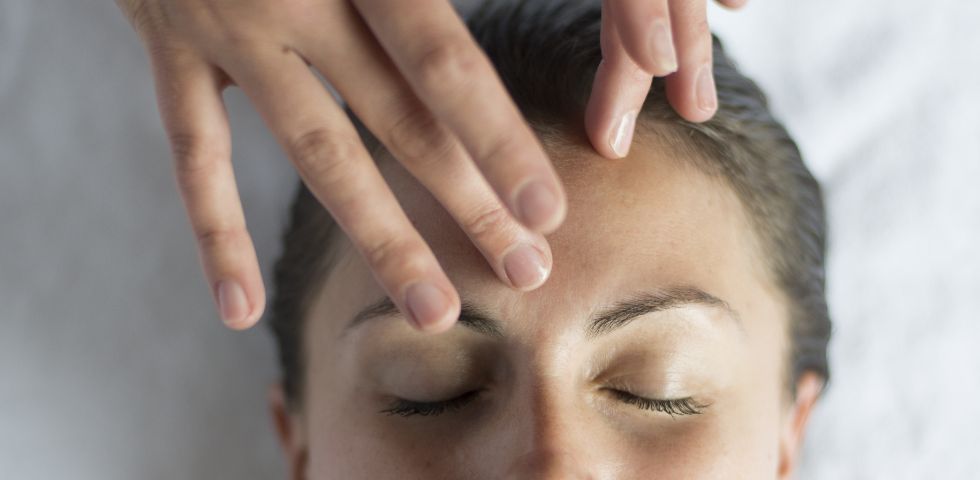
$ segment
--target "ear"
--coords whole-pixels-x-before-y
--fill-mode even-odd
[[[301,416],[290,409],[281,383],[276,383],[269,388],[268,395],[268,404],[275,429],[282,449],[286,458],[288,470],[288,478],[292,480],[303,480],[306,476],[306,471],[308,455],[307,444],[305,434],[301,420]]]
[[[804,372],[797,382],[795,399],[784,419],[779,442],[779,456],[778,479],[787,480],[792,478],[796,469],[807,423],[814,406],[824,386],[823,377],[813,372]]]

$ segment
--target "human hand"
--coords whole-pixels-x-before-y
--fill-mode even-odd
[[[345,113],[312,71],[320,72],[378,139],[446,208],[480,250],[498,276],[514,288],[529,290],[543,283],[551,268],[551,252],[542,234],[556,229],[565,215],[565,197],[557,177],[536,137],[522,118],[492,68],[448,0],[116,0],[144,41],[153,67],[160,111],[174,154],[177,180],[198,244],[202,265],[225,323],[232,328],[248,328],[257,321],[265,307],[265,294],[254,248],[247,229],[232,170],[230,133],[221,91],[234,83],[246,93],[286,152],[305,183],[346,232],[393,301],[419,329],[438,332],[451,326],[459,313],[460,299],[430,249],[404,214]]]
[[[707,0],[603,0],[601,42],[603,58],[595,77],[592,94],[586,112],[586,128],[594,149],[607,158],[622,158],[628,153],[634,130],[636,117],[650,89],[654,76],[666,76],[666,93],[670,103],[682,118],[694,122],[710,120],[717,109],[717,100],[712,71],[712,40],[707,21]],[[727,8],[738,8],[748,0],[716,0]]]
[[[459,298],[429,249],[402,212],[344,114],[307,66],[321,72],[391,153],[429,189],[466,231],[500,278],[515,288],[532,289],[544,282],[551,267],[550,249],[541,234],[556,229],[564,215],[564,194],[542,150],[451,6],[444,0],[401,2],[390,0],[295,0],[288,2],[212,0],[116,0],[145,42],[154,68],[161,113],[172,144],[178,181],[199,246],[203,266],[225,322],[236,329],[254,325],[264,309],[265,295],[252,242],[247,232],[231,167],[230,134],[220,92],[232,83],[240,86],[257,107],[309,187],[343,227],[398,307],[419,327],[430,330],[447,329],[458,312]],[[702,0],[605,0],[602,42],[605,59],[598,72],[585,123],[598,153],[611,157],[623,156],[628,148],[637,111],[654,77],[681,68],[668,79],[668,96],[681,115],[695,122],[709,118],[717,107],[710,75],[711,44]],[[737,6],[741,0],[720,0],[728,6]],[[527,186],[541,186],[535,194]]]

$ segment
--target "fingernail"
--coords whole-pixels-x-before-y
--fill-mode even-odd
[[[449,312],[451,306],[449,299],[443,291],[430,283],[420,282],[410,286],[406,292],[406,304],[414,322],[418,328],[424,330],[442,322]]]
[[[635,128],[635,123],[637,111],[630,111],[622,116],[610,139],[610,145],[612,149],[620,159],[628,154],[631,144]]]
[[[238,327],[246,320],[250,312],[248,301],[244,290],[237,282],[231,281],[222,281],[218,283],[217,294],[220,313],[223,322],[230,327]]]
[[[523,223],[530,228],[539,229],[552,224],[559,208],[557,196],[542,181],[532,181],[521,190],[517,197],[518,214]]]
[[[516,288],[523,290],[531,290],[541,285],[548,278],[548,269],[540,252],[532,246],[527,244],[521,244],[505,255],[503,263],[505,271],[512,285]]]
[[[711,65],[704,65],[701,69],[698,75],[696,87],[698,105],[701,110],[708,112],[713,112],[717,107],[717,102],[715,85]]]
[[[650,41],[651,41],[651,49],[655,57],[654,60],[664,72],[671,73],[677,70],[677,61],[671,33],[666,22],[660,21],[656,21],[652,26]]]

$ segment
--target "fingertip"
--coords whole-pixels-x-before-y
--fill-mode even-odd
[[[670,102],[677,113],[686,121],[694,123],[703,123],[713,118],[714,112],[707,112],[683,102],[672,101]]]
[[[609,159],[618,159],[626,157],[630,151],[639,114],[650,91],[653,76],[641,72],[630,59],[621,58],[603,62],[597,70],[590,98],[586,110],[585,124],[589,139],[598,154]]]
[[[419,281],[405,289],[405,298],[404,303],[409,321],[416,329],[426,333],[441,333],[453,326],[458,318],[460,310],[460,303],[455,291],[449,292],[428,281]]]
[[[696,76],[681,76],[680,72],[667,79],[666,91],[668,100],[674,109],[684,120],[694,123],[700,123],[710,120],[718,110],[718,103],[714,80],[710,65],[701,68]]]
[[[248,330],[254,326],[256,322],[250,322],[246,320],[236,322],[228,321],[223,322],[226,327],[232,330],[237,331],[244,331]]]
[[[443,333],[451,329],[456,324],[459,314],[458,310],[456,313],[448,315],[445,318],[433,323],[427,325],[423,327],[415,327],[423,333],[433,335]]]
[[[243,329],[248,329],[259,323],[265,311],[265,304],[264,297],[261,298],[252,302],[252,309],[250,313],[246,318],[243,324]]]
[[[566,213],[566,203],[564,193],[557,182],[548,182],[541,180],[530,180],[517,189],[513,205],[516,216],[526,227],[540,233],[550,233],[558,228],[564,220]]]
[[[652,54],[649,71],[659,76],[663,76],[675,72],[678,67],[678,61],[673,40],[673,36],[669,24],[666,20],[658,20],[650,26],[649,41]]]
[[[593,88],[585,111],[585,126],[588,137],[596,153],[607,159],[613,160],[621,157],[611,145],[608,134],[610,127],[606,117],[611,108],[603,102],[610,102],[602,88],[602,64],[596,74]]]
[[[719,0],[719,4],[720,3],[727,8],[732,9],[738,9],[742,7],[749,2],[746,0]]]
[[[706,63],[699,71],[696,81],[695,91],[697,99],[697,105],[700,112],[710,118],[714,115],[717,109],[718,103],[716,90],[712,66]]]
[[[634,134],[635,128],[635,124],[638,113],[635,109],[625,113],[618,118],[614,124],[614,128],[611,131],[608,136],[610,148],[612,149],[618,158],[623,158],[627,156],[629,152]]]
[[[217,281],[214,288],[214,296],[217,306],[219,316],[222,322],[227,328],[238,331],[249,329],[258,323],[265,311],[265,295],[261,285],[256,289],[243,287],[243,283],[230,279]]]
[[[245,292],[240,283],[234,280],[223,280],[218,282],[215,288],[215,293],[219,314],[224,324],[228,327],[235,330],[241,330],[246,329],[251,326],[250,322],[252,315],[252,310]]]
[[[504,280],[510,284],[512,288],[525,292],[534,290],[544,284],[549,277],[551,268],[548,256],[540,249],[528,243],[521,243],[511,248],[503,257],[503,269],[505,276]]]
[[[699,108],[688,103],[676,102],[671,102],[672,106],[683,119],[692,123],[702,123],[711,119],[714,115],[715,111],[706,111]]]

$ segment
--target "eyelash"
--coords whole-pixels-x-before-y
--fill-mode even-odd
[[[381,411],[381,413],[405,417],[416,416],[435,416],[459,410],[475,400],[480,391],[474,390],[449,400],[434,402],[420,402],[402,399],[398,399],[388,408]],[[625,403],[644,409],[668,414],[672,417],[676,416],[697,415],[702,414],[707,405],[700,404],[690,397],[678,399],[652,399],[638,396],[622,390],[608,389],[616,398]]]
[[[391,406],[380,412],[390,415],[395,415],[404,417],[415,416],[434,416],[449,412],[456,411],[464,407],[475,399],[480,392],[479,390],[474,390],[449,400],[434,402],[421,402],[402,399],[395,400]]]
[[[677,399],[652,399],[638,396],[625,391],[611,389],[610,392],[621,401],[639,408],[668,414],[672,417],[677,416],[697,415],[702,414],[704,409],[710,405],[700,404],[690,397]]]

